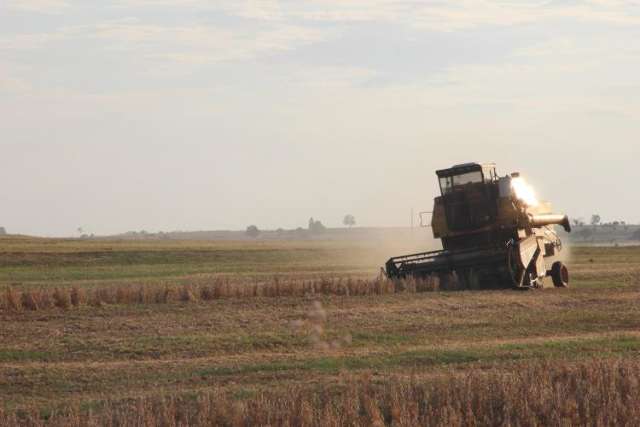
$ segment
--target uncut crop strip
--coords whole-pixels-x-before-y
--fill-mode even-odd
[[[31,289],[21,289],[7,286],[0,294],[0,309],[8,312],[35,311],[53,308],[68,309],[81,306],[97,306],[117,304],[163,304],[179,302],[183,303],[234,298],[243,299],[261,297],[271,298],[286,297],[309,297],[326,295],[351,296],[386,295],[398,293],[409,293],[430,292],[442,290],[457,290],[459,285],[453,276],[443,283],[436,277],[421,279],[410,278],[398,280],[391,280],[381,277],[374,279],[366,279],[347,277],[324,277],[312,279],[292,279],[275,277],[269,281],[246,280],[224,276],[193,284],[160,284],[108,285],[86,288],[80,286]],[[640,274],[634,271],[620,273],[619,283],[625,285],[640,285]]]
[[[277,297],[301,297],[319,295],[355,296],[382,295],[403,292],[419,292],[434,291],[441,288],[438,279],[420,280],[411,279],[401,280],[376,279],[372,280],[345,278],[325,278],[310,280],[282,280],[277,278],[266,282],[232,282],[227,278],[214,280],[209,284],[185,285],[163,285],[108,286],[86,289],[79,287],[64,288],[20,290],[8,286],[0,296],[0,309],[12,312],[25,310],[32,311],[54,308],[68,309],[84,305],[99,306],[106,304],[163,304],[174,302],[208,301],[228,298]]]

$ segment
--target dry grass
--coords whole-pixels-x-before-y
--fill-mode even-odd
[[[11,288],[7,288],[5,291],[2,305],[8,310],[14,311],[18,311],[21,309],[22,305],[20,301],[20,295],[15,289]]]
[[[108,401],[93,411],[81,410],[76,407],[46,414],[46,419],[35,409],[14,413],[0,412],[0,424],[4,426],[76,426],[93,425],[116,426],[160,425],[165,426],[197,426],[212,425],[235,426],[268,425],[311,426],[413,426],[418,425],[443,426],[498,425],[542,426],[547,425],[584,425],[613,426],[636,425],[640,415],[640,361],[595,360],[576,364],[537,363],[512,372],[494,368],[488,371],[477,370],[461,375],[452,372],[429,381],[391,377],[381,383],[366,376],[343,379],[342,385],[327,386],[314,390],[307,387],[295,387],[275,393],[261,393],[243,400],[215,389],[188,396],[147,397],[126,401]]]
[[[71,304],[75,307],[86,304],[86,293],[82,290],[75,286],[71,289],[70,294],[70,298]]]
[[[77,287],[67,288],[19,290],[8,287],[0,298],[0,308],[14,312],[23,310],[34,311],[48,309],[56,307],[64,310],[85,305],[100,306],[107,304],[164,304],[172,302],[180,302],[184,303],[232,298],[242,298],[265,297],[269,298],[292,297],[310,297],[323,295],[354,296],[387,295],[397,293],[412,293],[440,290],[439,280],[435,279],[423,280],[410,279],[402,280],[389,280],[380,278],[371,280],[349,278],[332,278],[328,277],[308,280],[286,280],[275,278],[269,281],[231,281],[227,278],[215,279],[209,283],[204,283],[193,285],[138,285],[134,286],[114,285],[84,290]]]
[[[48,293],[45,291],[36,291],[32,292],[22,292],[21,294],[20,303],[23,308],[27,310],[35,311],[40,308],[44,308],[45,306],[44,304],[38,304],[38,300],[42,303],[46,301],[49,302]],[[43,299],[43,294],[47,296]]]
[[[57,287],[54,291],[52,296],[55,307],[62,308],[60,309],[66,310],[70,308],[72,304],[71,303],[71,294],[73,293],[73,289],[69,290],[62,290]]]

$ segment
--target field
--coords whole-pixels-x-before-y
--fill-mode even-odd
[[[561,423],[580,424],[591,421],[605,425],[635,424],[640,413],[640,247],[572,247],[571,262],[572,287],[526,292],[504,291],[439,291],[419,282],[392,283],[376,277],[386,257],[401,253],[403,244],[383,245],[374,242],[324,241],[218,242],[65,240],[0,237],[0,424],[117,425],[246,424],[299,425],[330,424],[508,424],[537,425]]]

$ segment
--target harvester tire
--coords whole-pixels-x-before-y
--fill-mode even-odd
[[[551,270],[551,276],[553,283],[555,287],[564,288],[568,287],[569,281],[569,273],[567,268],[562,262],[558,261],[553,264]]]

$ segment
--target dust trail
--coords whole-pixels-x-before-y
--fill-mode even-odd
[[[337,265],[347,265],[361,268],[376,274],[389,258],[397,256],[434,250],[442,249],[440,241],[433,238],[431,228],[397,228],[353,230],[352,236],[344,240],[342,250],[336,251],[332,260]]]
[[[307,335],[314,347],[319,350],[332,350],[339,349],[352,343],[352,336],[348,333],[340,337],[331,339],[327,331],[327,313],[319,300],[313,301],[312,306],[307,313],[305,319],[294,320],[291,324],[292,328],[297,332]]]
[[[560,252],[557,256],[556,260],[560,261],[566,264],[570,264],[572,260],[572,248],[570,244],[566,243],[566,239],[564,239],[563,242],[562,250]]]

